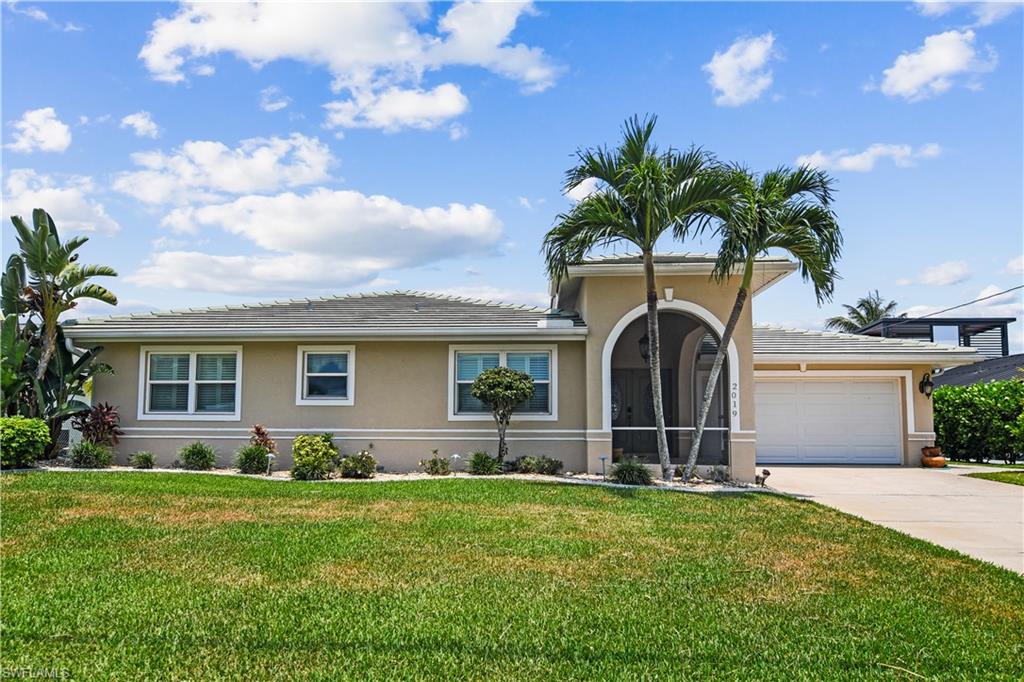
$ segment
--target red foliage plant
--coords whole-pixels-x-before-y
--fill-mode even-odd
[[[100,403],[95,405],[87,412],[75,416],[72,420],[72,426],[81,432],[83,440],[99,445],[110,446],[118,444],[120,436],[124,434],[120,427],[120,418],[117,408],[107,403]]]
[[[268,430],[263,426],[259,424],[254,424],[251,429],[250,445],[262,447],[268,452],[277,455],[276,442],[271,438]]]

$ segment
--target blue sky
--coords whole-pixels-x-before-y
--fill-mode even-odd
[[[122,274],[112,286],[127,311],[390,289],[420,289],[543,304],[545,285],[539,244],[558,213],[572,205],[559,189],[575,147],[615,142],[623,119],[637,112],[659,115],[658,140],[662,145],[699,146],[758,171],[803,160],[829,169],[839,184],[836,208],[847,240],[835,302],[817,308],[811,289],[794,276],[755,299],[754,319],[810,328],[875,287],[913,313],[929,312],[1020,284],[1024,212],[1022,21],[1020,6],[953,3],[785,3],[603,4],[203,6],[20,2],[2,5],[2,57],[4,217],[42,205],[66,231],[91,229],[85,260],[113,265]],[[969,313],[1022,316],[1020,292],[973,306]],[[666,250],[715,250],[713,239],[665,245]],[[3,232],[5,254],[14,240],[9,226]],[[1012,337],[1021,346],[1020,322]]]

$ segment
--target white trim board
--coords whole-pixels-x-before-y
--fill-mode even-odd
[[[486,436],[466,437],[460,436],[378,436],[373,434],[365,436],[333,436],[333,440],[376,441],[420,441],[424,442],[447,441],[469,441],[473,442],[490,441],[498,438],[495,431]],[[224,440],[243,441],[248,439],[244,434],[234,435],[206,435],[200,429],[191,433],[173,434],[136,435],[129,434],[121,436],[121,440],[128,439],[190,440]],[[525,437],[510,436],[505,439],[510,442],[523,441],[560,441],[583,442],[589,440],[583,436]],[[293,440],[301,434],[274,437],[277,440]]]
[[[854,369],[852,370],[755,370],[754,375],[755,383],[759,380],[786,379],[802,379],[807,380],[837,378],[862,379],[879,378],[877,377],[904,379],[903,383],[904,391],[905,429],[907,434],[917,433],[916,428],[913,391],[914,386],[912,370],[892,370]]]
[[[611,432],[611,359],[614,348],[619,338],[628,325],[648,312],[646,303],[640,305],[623,315],[609,333],[603,348],[602,355],[601,383],[602,387],[602,430]],[[726,368],[729,399],[730,431],[740,431],[739,370],[739,357],[734,340],[730,339],[727,351],[728,359]],[[676,311],[691,315],[712,329],[720,340],[724,332],[724,325],[712,312],[693,302],[674,298],[672,301],[658,300],[658,311]]]

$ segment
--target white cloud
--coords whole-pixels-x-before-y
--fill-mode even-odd
[[[527,197],[519,196],[517,198],[517,202],[520,206],[520,207],[524,208],[528,210],[533,210],[533,205]]]
[[[584,180],[566,192],[565,196],[574,202],[579,202],[599,190],[599,182],[597,178],[590,177]]]
[[[972,30],[952,30],[927,37],[922,46],[915,51],[902,53],[884,73],[880,91],[889,96],[899,96],[911,101],[917,101],[946,92],[961,78],[968,87],[980,87],[977,75],[993,70],[997,62],[997,55],[991,47],[987,48],[988,56],[984,58],[980,56],[974,46],[975,34]]]
[[[1017,276],[1024,275],[1024,254],[1012,259],[1008,262],[1003,270],[1003,273]]]
[[[550,296],[543,291],[537,291],[502,288],[490,286],[454,286],[440,289],[432,289],[431,292],[445,295],[478,300],[525,305],[547,308],[550,304]]]
[[[132,154],[132,161],[144,169],[121,173],[114,179],[114,189],[151,204],[179,203],[196,200],[217,201],[225,194],[243,194],[272,191],[316,183],[329,178],[328,169],[334,161],[329,149],[318,139],[295,133],[286,138],[255,138],[242,141],[238,147],[233,149],[218,141],[189,141],[168,154],[158,150]]]
[[[942,148],[936,143],[923,144],[916,149],[907,144],[891,144],[875,143],[860,152],[852,152],[846,148],[830,152],[818,150],[810,154],[799,156],[796,160],[796,165],[805,165],[823,169],[858,172],[867,172],[873,170],[878,160],[888,158],[898,167],[912,166],[916,160],[936,158],[942,153]]]
[[[420,266],[449,258],[495,251],[499,247],[503,233],[502,223],[492,210],[480,204],[422,208],[407,205],[387,196],[368,196],[354,191],[317,188],[306,194],[285,193],[272,196],[246,196],[227,203],[176,209],[166,216],[163,224],[177,232],[193,234],[217,228],[265,251],[254,255],[216,255],[190,251],[159,251],[128,280],[145,286],[178,288],[231,293],[334,289],[369,282],[386,270]]]
[[[450,119],[459,116],[467,110],[469,102],[458,86],[451,83],[445,83],[431,90],[391,88],[378,92],[357,90],[349,100],[331,102],[324,105],[328,112],[326,123],[326,128],[377,128],[389,132],[395,132],[404,128],[433,129]]]
[[[464,126],[458,123],[453,123],[449,128],[449,138],[453,141],[459,140],[468,135],[468,129]]]
[[[758,99],[773,83],[773,74],[767,64],[778,56],[774,48],[775,36],[770,32],[759,36],[738,39],[724,52],[715,52],[711,60],[701,68],[709,74],[709,81],[715,94],[715,103],[720,106],[739,106]]]
[[[8,0],[5,4],[8,9],[16,14],[24,16],[34,21],[48,24],[52,28],[65,32],[79,32],[84,30],[82,27],[72,22],[59,22],[54,20],[44,11],[38,7],[32,6],[22,8],[20,4],[12,0]]]
[[[278,86],[271,85],[265,88],[260,91],[260,106],[264,111],[273,112],[286,108],[291,102],[291,98],[285,95]]]
[[[216,72],[215,67],[209,64],[201,64],[195,66],[192,70],[193,74],[198,76],[205,77],[213,76]]]
[[[940,286],[951,285],[961,283],[970,277],[971,273],[969,266],[965,261],[950,261],[925,268],[918,277],[918,281],[922,284]]]
[[[139,111],[126,116],[121,119],[120,128],[124,129],[129,128],[133,130],[136,136],[154,139],[159,136],[160,130],[148,111]]]
[[[20,119],[11,123],[15,131],[14,136],[14,141],[5,146],[17,152],[28,153],[36,150],[52,152],[63,152],[70,146],[72,139],[70,127],[57,118],[54,107],[46,107],[25,112]]]
[[[43,208],[52,216],[59,229],[67,231],[116,233],[121,227],[106,211],[103,205],[92,198],[98,190],[90,177],[74,176],[62,184],[51,176],[37,173],[30,169],[12,169],[7,175],[3,200],[5,216],[20,215],[28,220],[34,208]]]
[[[185,79],[183,68],[187,62],[227,51],[257,68],[274,60],[289,59],[327,68],[333,76],[333,89],[348,96],[329,108],[336,115],[331,125],[431,128],[465,110],[465,98],[453,83],[429,90],[422,86],[424,73],[450,66],[478,66],[520,83],[523,91],[536,92],[552,87],[560,70],[541,49],[510,41],[519,18],[535,13],[530,2],[504,3],[461,3],[453,6],[438,20],[434,34],[419,27],[430,18],[431,6],[425,3],[185,3],[174,16],[157,20],[138,56],[155,79],[174,83]]]
[[[980,27],[991,25],[1005,18],[1022,6],[1021,0],[972,2],[954,2],[943,0],[915,0],[915,5],[922,16],[933,17],[943,16],[956,9],[963,8],[968,9],[975,17],[975,26]]]

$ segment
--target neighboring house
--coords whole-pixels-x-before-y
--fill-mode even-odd
[[[914,339],[975,348],[981,356],[988,358],[1004,357],[1009,355],[1008,325],[1017,319],[1012,317],[941,317],[913,318],[902,317],[898,318],[884,318],[859,329],[854,333],[891,338]]]
[[[591,260],[569,269],[567,278],[551,291],[556,307],[546,310],[409,291],[80,320],[67,326],[67,335],[80,345],[103,344],[103,358],[117,373],[95,379],[94,399],[120,406],[125,433],[118,456],[149,449],[166,465],[182,445],[197,438],[215,444],[226,464],[254,422],[266,425],[282,445],[282,467],[290,464],[288,441],[299,433],[330,431],[345,453],[374,444],[374,453],[387,469],[412,469],[436,447],[444,454],[495,448],[494,424],[488,410],[470,395],[471,382],[483,368],[503,365],[526,371],[535,379],[535,395],[514,418],[508,433],[512,457],[540,453],[561,459],[568,470],[599,472],[622,454],[657,461],[646,354],[645,289],[639,257],[619,256]],[[920,379],[935,368],[973,363],[976,351],[917,341],[754,326],[748,305],[731,342],[699,459],[701,466],[729,464],[736,479],[752,480],[756,464],[813,462],[916,464],[918,448],[933,441],[931,403],[918,389]],[[666,254],[657,256],[666,416],[673,462],[685,458],[708,372],[739,282],[712,283],[713,255]],[[797,265],[783,258],[761,258],[753,285],[756,294],[793,272]]]
[[[1016,354],[1009,356],[989,359],[972,365],[955,367],[936,375],[933,379],[935,386],[961,386],[994,381],[1002,381],[1015,379],[1024,380],[1024,354]]]

